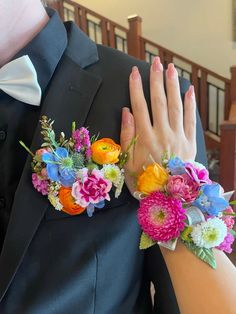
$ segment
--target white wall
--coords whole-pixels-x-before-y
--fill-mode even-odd
[[[176,52],[224,76],[229,77],[230,73],[229,69],[231,65],[236,65],[236,45],[232,40],[232,0],[130,0],[77,0],[77,2],[111,19],[120,24],[127,26],[127,16],[136,13],[143,18],[143,35],[159,44]]]

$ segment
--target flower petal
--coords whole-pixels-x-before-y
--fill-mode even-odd
[[[47,170],[48,176],[51,180],[56,181],[58,181],[59,180],[58,165],[53,164],[49,163],[48,163],[46,168]]]
[[[95,208],[93,204],[91,203],[90,203],[87,208],[86,211],[87,209],[87,213],[89,217],[92,217],[95,210]]]
[[[68,153],[67,149],[66,149],[62,147],[58,147],[55,152],[55,155],[60,158],[67,158],[69,154]]]
[[[47,163],[50,162],[55,161],[55,158],[53,154],[51,153],[43,153],[41,157],[43,162]]]
[[[93,203],[94,207],[95,207],[100,209],[104,207],[105,206],[105,202],[103,201],[98,202],[100,203],[94,204]]]

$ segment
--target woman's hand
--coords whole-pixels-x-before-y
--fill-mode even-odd
[[[133,192],[133,182],[132,173],[138,174],[142,169],[142,167],[147,161],[150,154],[156,162],[160,162],[163,152],[172,153],[184,160],[194,160],[196,155],[196,105],[194,89],[191,85],[185,96],[184,107],[182,103],[177,70],[175,68],[173,64],[169,64],[166,74],[166,86],[167,92],[165,94],[163,74],[163,67],[158,56],[155,58],[150,70],[150,89],[152,116],[153,124],[151,121],[143,91],[142,81],[137,67],[133,67],[129,82],[132,111],[132,114],[128,108],[123,108],[122,117],[121,140],[121,144],[123,152],[127,148],[132,138],[137,137],[137,143],[131,147],[130,152],[129,159],[126,165],[127,174],[126,177],[126,183],[131,192]]]

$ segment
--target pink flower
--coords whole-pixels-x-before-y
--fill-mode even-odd
[[[228,228],[232,229],[234,225],[235,221],[235,217],[228,215],[223,215],[221,218],[224,222]],[[222,212],[224,213],[234,213],[233,209],[229,206],[230,207],[226,208],[227,209]]]
[[[47,195],[48,193],[48,180],[41,179],[40,176],[39,176],[35,173],[33,173],[32,176],[32,182],[35,189],[43,195]]]
[[[224,239],[224,240],[220,245],[216,247],[218,249],[226,252],[227,253],[231,253],[232,251],[232,247],[231,247],[234,241],[234,236],[230,233],[228,232],[225,238]]]
[[[85,152],[86,158],[89,159],[91,158],[91,146],[90,137],[88,129],[81,127],[81,128],[74,131],[72,135],[73,138],[75,142],[75,150],[79,152],[83,149]]]
[[[95,204],[105,200],[110,200],[109,194],[108,194],[112,187],[112,183],[105,179],[101,171],[95,169],[89,174],[88,169],[84,168],[81,173],[80,178],[73,184],[72,189],[72,195],[75,199],[77,204],[83,207],[87,207],[90,203]]]
[[[209,173],[207,169],[205,168],[200,169],[193,164],[188,162],[186,163],[185,164],[185,168],[186,172],[190,177],[193,180],[200,184],[211,184],[212,182],[209,178]]]
[[[43,168],[41,171],[40,175],[41,175],[44,180],[48,179],[48,176],[46,168]]]
[[[184,228],[184,222],[186,218],[185,214],[185,210],[182,206],[181,201],[165,195],[160,192],[155,192],[140,201],[140,207],[138,210],[138,221],[141,226],[142,230],[148,235],[155,241],[166,242],[172,239],[179,237],[180,233]]]
[[[42,159],[42,155],[45,153],[51,152],[51,149],[49,148],[41,148],[36,151],[36,155],[41,161]]]
[[[200,184],[198,183],[194,180],[187,174],[182,174],[180,175],[174,175],[170,177],[166,187],[167,192],[173,197],[187,203],[194,201],[197,197],[199,193],[200,188]]]

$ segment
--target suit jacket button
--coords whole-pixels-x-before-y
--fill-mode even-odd
[[[0,132],[0,141],[4,141],[6,138],[6,132],[2,130]]]

